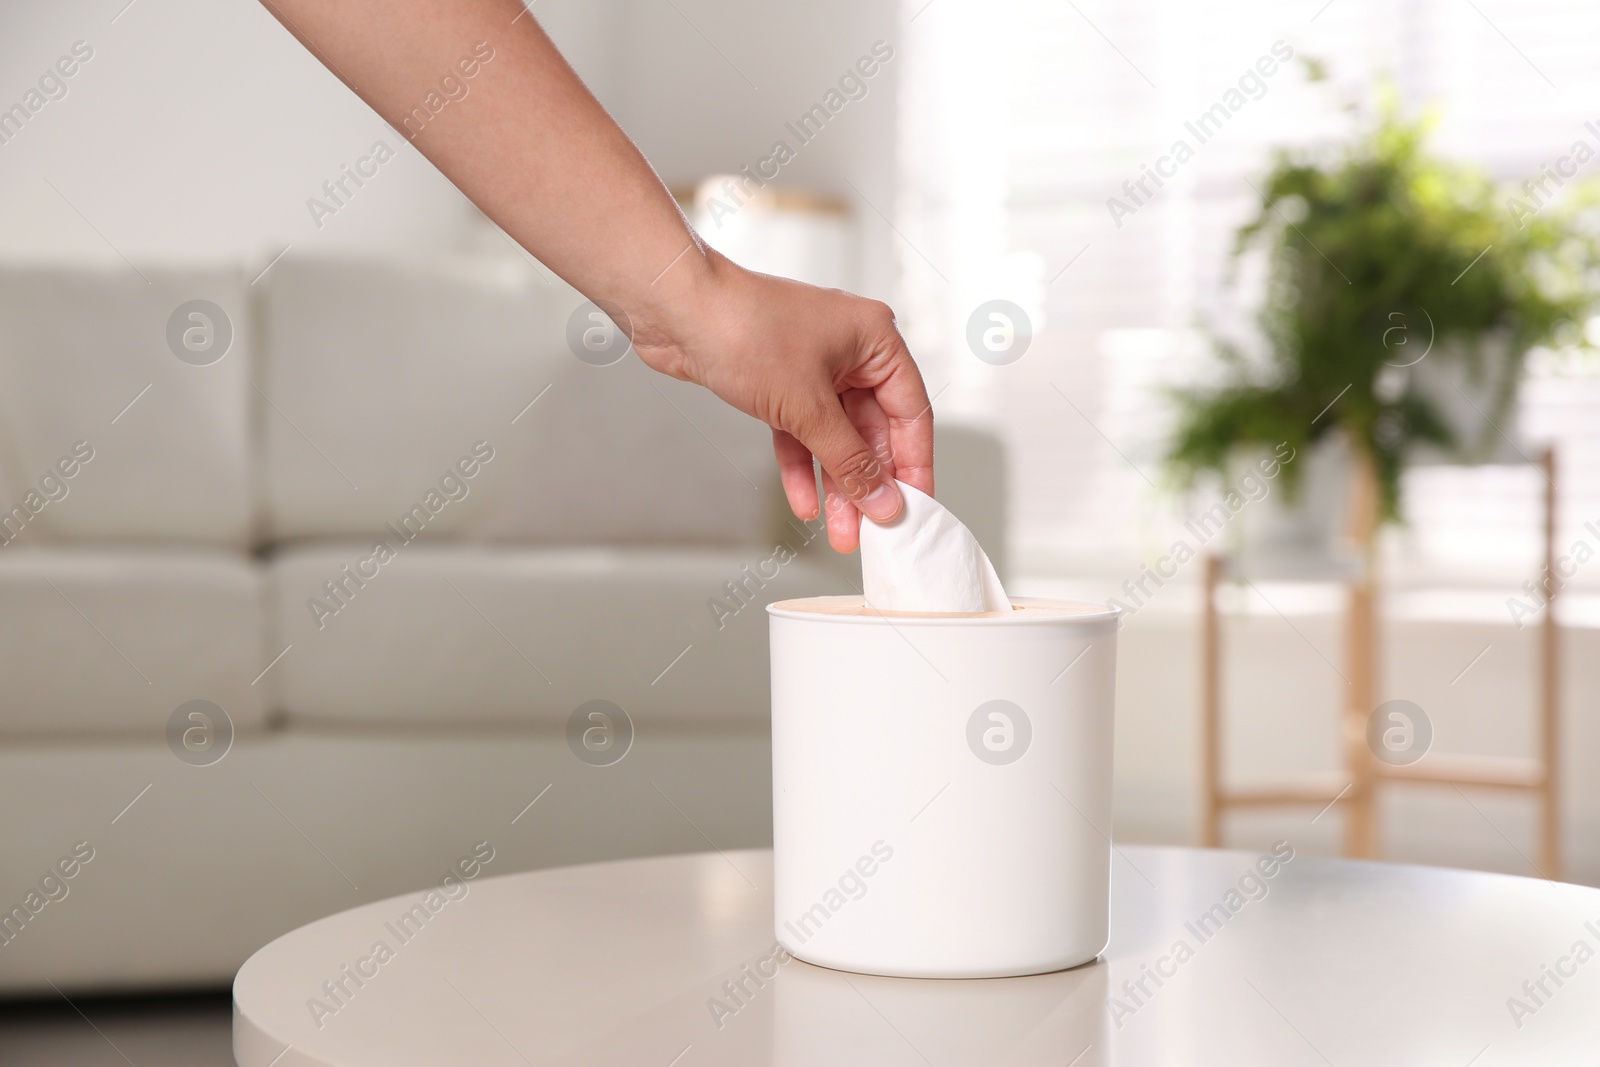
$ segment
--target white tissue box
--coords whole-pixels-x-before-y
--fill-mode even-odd
[[[981,978],[1043,973],[1091,962],[1107,944],[1116,612],[1099,605],[1017,598],[1011,612],[945,616],[888,614],[863,607],[861,597],[819,597],[770,605],[776,938],[792,955],[811,963],[861,973],[920,978]]]

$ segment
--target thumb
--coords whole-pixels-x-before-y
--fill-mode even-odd
[[[898,515],[902,505],[901,494],[887,466],[879,460],[847,415],[838,396],[830,392],[813,408],[804,425],[791,431],[811,452],[842,493],[866,516],[878,522],[888,522]]]

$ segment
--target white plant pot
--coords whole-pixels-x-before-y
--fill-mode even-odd
[[[1494,410],[1504,379],[1510,341],[1501,333],[1484,336],[1476,341],[1482,372],[1474,376],[1467,364],[1468,357],[1459,342],[1445,346],[1408,369],[1411,388],[1437,405],[1443,419],[1459,443],[1459,450],[1448,453],[1432,448],[1418,449],[1410,459],[1412,465],[1503,463],[1525,462],[1519,443],[1518,407],[1514,399],[1506,411],[1496,415]]]
[[[772,672],[775,919],[776,939],[794,956],[818,965],[870,974],[925,978],[981,978],[1043,973],[1091,962],[1107,943],[1116,613],[1103,605],[1017,598],[1012,613],[963,616],[888,616],[862,608],[859,596],[781,601],[769,606]]]
[[[1352,469],[1348,445],[1343,437],[1336,434],[1297,454],[1291,462],[1300,466],[1297,496],[1290,501],[1283,474],[1263,483],[1269,487],[1265,497],[1244,507],[1231,548],[1245,572],[1269,577],[1280,574],[1313,577],[1341,573],[1349,567],[1352,554],[1347,535]],[[1238,487],[1242,479],[1236,472],[1228,484]],[[1239,471],[1251,466],[1241,461]]]

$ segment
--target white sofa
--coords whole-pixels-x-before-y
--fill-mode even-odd
[[[584,364],[567,348],[567,321],[582,298],[509,257],[410,263],[289,257],[254,282],[234,266],[129,269],[27,264],[0,267],[0,509],[7,518],[0,571],[0,994],[222,984],[256,946],[317,916],[424,884],[488,841],[489,873],[645,853],[763,845],[770,833],[765,601],[849,589],[858,572],[783,508],[766,430],[698,389],[651,373],[633,356],[607,368]],[[1003,562],[1003,466],[997,442],[979,431],[940,428],[940,490]],[[568,717],[594,698],[623,707],[634,725],[633,745],[618,763],[592,766],[568,747]],[[227,355],[203,367],[177,358],[167,339],[174,308],[198,298],[220,306],[233,327]],[[215,763],[185,762],[169,744],[169,719],[191,700],[212,701],[232,720],[232,744]],[[780,542],[802,550],[781,568],[767,562]]]

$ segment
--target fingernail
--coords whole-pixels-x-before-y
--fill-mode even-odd
[[[886,523],[895,518],[902,506],[899,492],[891,483],[884,482],[863,498],[859,505],[861,511],[874,521],[880,523]]]

